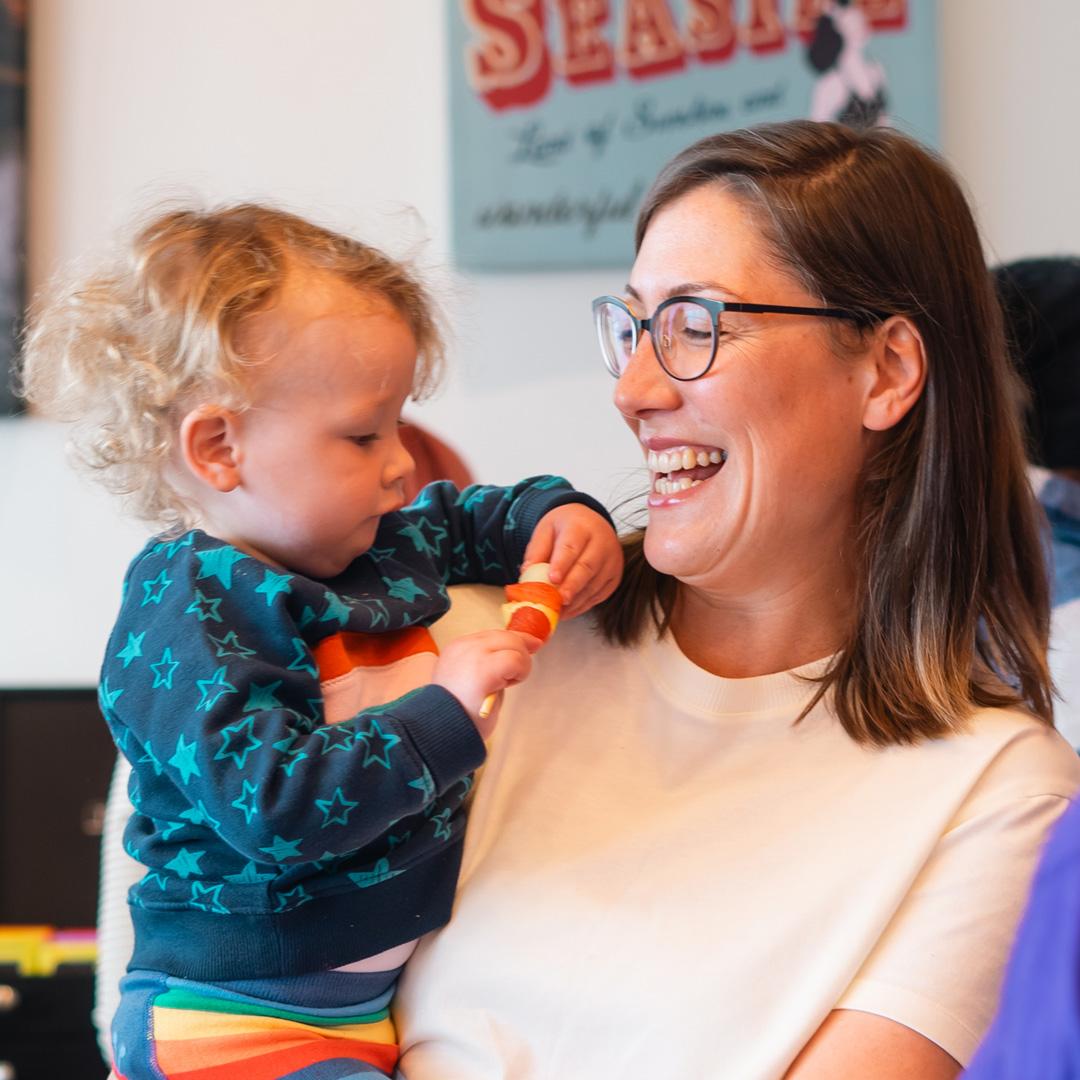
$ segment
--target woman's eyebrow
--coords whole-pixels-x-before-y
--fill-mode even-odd
[[[697,281],[680,283],[666,289],[660,295],[661,300],[680,295],[691,295],[704,292],[717,292],[725,294],[735,300],[741,299],[738,294],[717,282],[709,281]],[[641,301],[643,297],[628,283],[625,287],[625,294],[636,300]]]

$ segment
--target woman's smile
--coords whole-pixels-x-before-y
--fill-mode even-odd
[[[651,477],[649,503],[651,507],[666,505],[680,500],[672,497],[685,495],[708,481],[722,469],[727,457],[727,451],[721,448],[684,443],[678,443],[668,446],[671,440],[655,439],[646,442],[646,458]]]

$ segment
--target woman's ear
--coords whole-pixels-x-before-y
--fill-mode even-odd
[[[895,426],[914,406],[924,389],[927,372],[925,347],[919,331],[911,321],[901,316],[894,316],[886,321],[879,330],[870,354],[870,360],[875,365],[874,380],[864,408],[863,425],[868,430],[883,431]]]
[[[223,493],[234,490],[240,483],[239,418],[236,413],[217,405],[202,405],[188,412],[181,422],[179,432],[179,447],[183,461],[190,473],[198,480]]]

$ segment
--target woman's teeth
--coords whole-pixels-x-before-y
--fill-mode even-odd
[[[726,459],[726,452],[719,449],[704,449],[688,447],[677,447],[664,451],[649,451],[647,457],[648,468],[654,475],[653,492],[663,495],[673,494],[698,486],[717,472]],[[676,477],[675,472],[684,474]]]
[[[726,454],[718,449],[709,450],[681,447],[661,452],[649,450],[647,458],[648,469],[655,473],[667,473],[680,470],[686,470],[699,466],[704,467],[710,464],[722,464]]]

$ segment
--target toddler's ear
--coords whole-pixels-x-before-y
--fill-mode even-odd
[[[184,463],[194,477],[219,492],[231,492],[240,484],[239,457],[237,450],[238,424],[236,414],[222,407],[214,405],[202,405],[191,411],[183,418],[179,431],[179,446]]]

